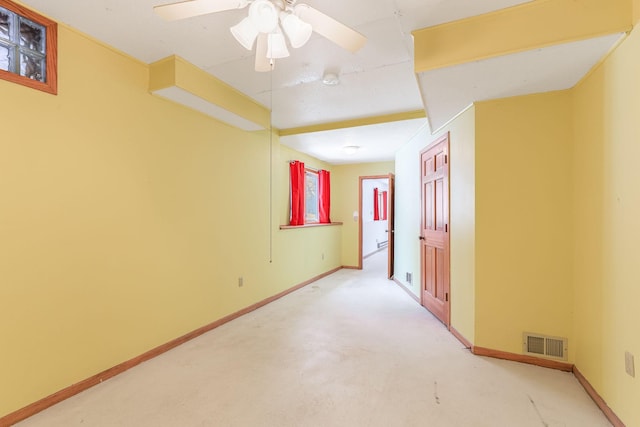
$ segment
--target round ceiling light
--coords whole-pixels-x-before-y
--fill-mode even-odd
[[[334,86],[339,84],[340,83],[339,76],[335,73],[331,72],[327,72],[323,75],[322,82],[322,83],[328,86]]]
[[[343,151],[348,155],[352,155],[356,153],[360,148],[360,146],[353,145],[343,146]]]

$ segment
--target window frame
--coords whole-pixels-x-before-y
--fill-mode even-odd
[[[55,95],[57,94],[57,23],[21,5],[14,3],[10,0],[0,0],[0,7],[4,8],[13,13],[45,28],[45,69],[45,81],[43,82],[25,77],[10,71],[0,70],[0,79]]]

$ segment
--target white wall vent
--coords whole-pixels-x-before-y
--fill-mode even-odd
[[[553,337],[525,332],[523,335],[523,353],[529,355],[554,359],[561,360],[568,360],[568,349],[567,338]]]

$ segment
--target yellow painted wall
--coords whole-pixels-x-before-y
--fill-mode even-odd
[[[450,281],[451,307],[451,326],[472,343],[475,343],[475,208],[476,201],[475,191],[475,107],[471,107],[464,112],[448,125],[450,136]]]
[[[476,103],[475,183],[476,187],[476,308],[475,345],[520,354],[522,350],[522,335],[524,331],[568,338],[572,340],[572,305],[573,299],[571,259],[572,249],[572,187],[572,148],[571,97],[569,92],[564,91]],[[569,360],[574,353],[570,345]]]
[[[343,222],[342,229],[342,266],[356,267],[360,264],[358,258],[359,246],[359,223],[353,219],[353,211],[357,212],[359,208],[359,176],[387,175],[394,172],[394,162],[381,162],[377,163],[337,165],[332,168],[332,220]]]
[[[627,426],[640,426],[640,331],[640,284],[638,270],[640,263],[640,170],[638,163],[640,155],[640,31],[637,27],[608,59],[574,90],[575,156],[573,162],[574,171],[575,201],[574,221],[575,251],[573,262],[575,281],[574,325],[576,348],[576,365]],[[635,355],[636,378],[629,377],[624,370],[625,350]]]
[[[289,171],[283,158],[292,156],[273,139],[273,207],[270,203],[270,165],[268,132],[246,133],[148,93],[148,67],[60,25],[59,30],[59,96],[54,96],[0,80],[0,116],[3,126],[0,151],[0,417],[74,383],[308,279],[341,265],[341,227],[280,231],[278,227],[288,195],[282,183]],[[238,288],[238,277],[244,277],[244,287]]]
[[[280,278],[293,283],[299,283],[337,267],[341,265],[341,244],[342,226],[327,226],[325,227],[312,227],[308,228],[279,230],[276,234],[276,253],[280,260],[292,264],[287,268],[278,271]],[[290,185],[289,162],[293,160],[298,160],[304,162],[306,167],[317,169],[324,169],[331,172],[331,219],[334,221],[336,207],[334,189],[340,185],[333,173],[331,166],[314,158],[295,151],[282,145],[274,156],[275,169],[279,171],[279,187],[276,193],[277,200],[275,205],[278,209],[277,216],[278,225],[285,225],[289,223],[290,213]]]

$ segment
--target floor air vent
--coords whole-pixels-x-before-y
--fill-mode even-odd
[[[567,339],[536,334],[526,333],[523,334],[523,353],[530,355],[561,360],[567,360]]]

